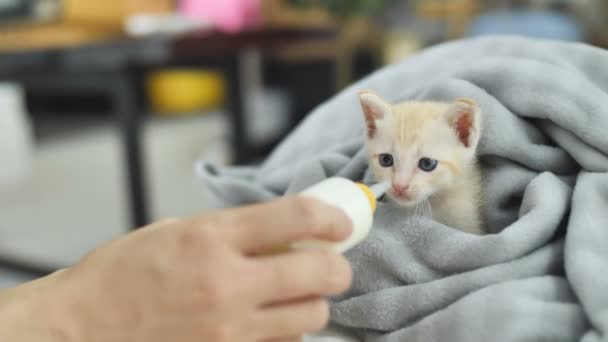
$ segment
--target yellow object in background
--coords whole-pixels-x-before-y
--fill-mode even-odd
[[[224,79],[220,73],[212,71],[205,71],[190,69],[170,69],[154,72],[148,75],[147,84],[147,89],[152,108],[156,112],[164,115],[189,114],[194,112],[214,109],[222,105],[225,98],[225,83]]]

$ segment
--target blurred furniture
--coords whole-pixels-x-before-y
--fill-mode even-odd
[[[300,8],[295,8],[285,0],[263,0],[262,7],[265,25],[277,28],[315,28],[319,29],[336,28],[338,24],[328,11],[319,7],[313,7],[304,9]]]
[[[419,0],[416,4],[416,12],[418,16],[432,19],[445,21],[447,24],[447,35],[449,39],[455,39],[463,36],[468,25],[475,14],[479,11],[480,5],[479,0]]]
[[[357,79],[357,73],[355,60],[360,53],[366,54],[371,60],[372,67],[380,65],[382,60],[381,51],[382,37],[380,31],[371,21],[361,18],[346,21],[336,30],[336,34],[322,39],[303,41],[285,46],[273,48],[270,55],[276,60],[291,64],[302,64],[324,62],[329,61],[332,67],[330,71],[333,81],[331,85],[334,93],[349,85],[353,80]],[[329,30],[332,26],[326,26]]]
[[[141,99],[142,76],[150,71],[171,66],[200,66],[216,68],[226,76],[228,99],[227,105],[232,131],[231,141],[234,161],[238,163],[249,163],[265,153],[276,142],[272,142],[267,146],[254,146],[247,140],[242,91],[240,81],[240,52],[244,49],[256,49],[265,50],[334,34],[334,31],[293,29],[285,30],[268,28],[234,34],[224,34],[213,31],[197,32],[177,37],[154,37],[136,40],[121,40],[71,48],[33,50],[0,53],[0,80],[18,82],[30,88],[70,91],[91,91],[105,94],[111,99],[116,126],[120,133],[123,149],[132,215],[131,227],[140,227],[148,223],[146,196],[146,176],[142,167],[141,126],[144,110]],[[35,265],[24,265],[7,260],[0,260],[0,266],[29,271],[36,274],[44,274],[50,272]]]
[[[569,2],[572,9],[572,13],[576,16],[578,23],[584,27],[587,33],[589,43],[605,48],[608,47],[608,22],[606,19],[608,16],[608,4],[606,1],[590,0],[584,0],[576,1],[574,0]]]
[[[310,68],[310,64],[316,64],[323,70],[323,63],[330,62],[331,68],[325,71],[331,76],[331,93],[337,92],[348,85],[354,80],[370,72],[382,64],[382,32],[371,17],[362,15],[338,18],[331,12],[327,3],[312,1],[263,0],[264,23],[270,27],[295,28],[311,27],[319,29],[328,29],[337,31],[337,35],[313,41],[302,42],[273,50],[272,56],[275,60],[294,66],[300,64],[304,68]],[[312,80],[313,76],[304,72],[299,77]],[[316,90],[309,89],[308,94]],[[306,112],[312,109],[306,107]]]
[[[4,0],[0,2],[0,23],[14,22],[21,23],[25,22],[32,23],[37,23],[51,21],[57,19],[61,12],[61,0]]]
[[[568,15],[549,11],[533,10],[514,10],[512,11],[494,11],[483,14],[473,20],[468,31],[468,36],[476,36],[500,34],[520,35],[530,37],[570,41],[585,41],[585,33],[583,29],[574,18]]]
[[[122,35],[125,18],[138,13],[165,13],[174,9],[173,0],[107,0],[101,1],[79,0],[12,0],[21,8],[20,12],[42,13],[35,19],[32,14],[28,16],[12,14],[0,17],[0,51],[11,51],[29,49],[43,49],[47,48],[72,47],[104,40],[110,40]]]

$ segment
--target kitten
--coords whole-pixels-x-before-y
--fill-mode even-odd
[[[370,91],[363,91],[359,96],[365,119],[366,127],[365,137],[370,166],[377,181],[390,181],[393,187],[387,192],[391,199],[399,205],[413,210],[428,209],[433,219],[447,225],[469,233],[484,234],[481,213],[481,174],[476,161],[476,150],[480,136],[481,111],[476,103],[469,99],[458,99],[451,103],[429,102],[405,102],[395,105],[389,104],[378,95]]]

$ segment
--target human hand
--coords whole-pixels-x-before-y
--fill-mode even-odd
[[[352,222],[339,210],[313,199],[291,197],[268,203],[217,212],[189,219],[164,221],[151,225],[97,249],[60,277],[62,300],[70,304],[66,314],[75,322],[65,336],[71,336],[78,341],[154,342],[159,341],[298,341],[301,335],[322,329],[328,321],[328,305],[323,296],[338,294],[347,289],[351,280],[350,266],[343,256],[325,251],[296,251],[270,256],[263,252],[300,240],[314,238],[341,241],[350,234]]]

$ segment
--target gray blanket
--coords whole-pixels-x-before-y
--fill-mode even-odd
[[[492,235],[476,236],[457,231],[424,217],[411,217],[389,203],[380,203],[372,232],[364,242],[347,253],[354,270],[354,284],[348,294],[332,299],[332,323],[366,341],[438,341],[453,342],[492,341],[608,341],[608,53],[585,45],[507,37],[493,37],[453,42],[429,49],[398,64],[387,67],[348,88],[317,108],[274,152],[261,166],[255,168],[223,169],[202,163],[199,169],[221,206],[232,206],[269,199],[297,191],[334,174],[356,180],[370,177],[362,144],[363,122],[356,94],[360,89],[373,89],[392,102],[414,99],[449,101],[458,97],[471,97],[479,103],[483,111],[483,129],[479,152],[484,169],[485,212]]]

